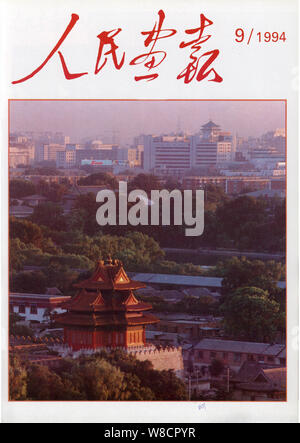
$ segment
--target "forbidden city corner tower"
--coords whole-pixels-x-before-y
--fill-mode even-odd
[[[64,343],[75,351],[83,349],[114,348],[125,348],[142,347],[146,345],[146,336],[145,331],[146,325],[157,323],[158,319],[147,312],[152,308],[150,304],[138,301],[133,291],[146,286],[142,283],[131,280],[127,275],[120,261],[109,258],[107,261],[99,261],[94,272],[90,278],[74,285],[78,290],[77,294],[65,306],[67,312],[56,317],[56,321],[64,327]]]

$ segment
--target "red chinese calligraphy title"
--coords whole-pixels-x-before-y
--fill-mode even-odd
[[[214,24],[213,22],[200,13],[200,22],[199,27],[185,30],[186,35],[191,36],[191,41],[182,41],[179,45],[180,50],[190,47],[191,52],[186,66],[176,77],[178,80],[183,79],[185,83],[190,83],[194,78],[199,82],[207,78],[207,80],[219,83],[224,80],[215,70],[211,65],[219,55],[219,50],[217,49],[206,51],[201,51],[204,44],[211,38],[211,34],[205,34],[207,28]],[[129,61],[129,66],[144,65],[145,70],[145,74],[134,77],[135,81],[151,81],[156,79],[159,75],[156,71],[159,66],[164,62],[167,56],[167,52],[162,49],[162,44],[159,40],[172,38],[178,31],[174,29],[165,29],[163,26],[165,18],[165,14],[163,10],[158,11],[158,19],[155,23],[152,30],[140,32],[146,38],[144,42],[145,49],[144,53],[140,54]],[[96,76],[105,66],[110,58],[116,70],[121,70],[124,65],[126,58],[126,53],[120,49],[116,42],[119,34],[123,30],[120,28],[107,31],[102,31],[97,37],[99,40],[99,44],[94,73]],[[72,14],[71,19],[65,31],[49,54],[41,64],[33,71],[28,75],[11,83],[15,84],[22,83],[32,78],[41,71],[53,56],[57,53],[60,59],[64,75],[67,80],[72,80],[88,74],[88,72],[70,73],[63,55],[60,48],[67,37],[79,19],[78,14]]]

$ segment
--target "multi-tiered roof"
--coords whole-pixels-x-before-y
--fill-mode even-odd
[[[102,260],[98,262],[96,268],[91,277],[74,285],[78,289],[78,293],[64,306],[67,312],[57,317],[57,322],[65,326],[100,327],[106,326],[113,328],[117,326],[122,327],[152,324],[158,321],[155,316],[144,312],[153,308],[150,304],[138,301],[133,291],[145,287],[145,284],[130,279],[123,268],[122,262],[110,258],[106,261]]]

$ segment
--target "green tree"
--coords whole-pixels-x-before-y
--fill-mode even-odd
[[[255,287],[246,287],[238,289],[233,295],[227,297],[224,304],[219,308],[224,317],[224,328],[226,334],[235,339],[247,340],[261,342],[270,342],[274,340],[281,325],[281,320],[279,304],[274,301],[269,299],[267,292]]]
[[[96,214],[100,204],[96,202],[96,195],[92,193],[88,193],[84,195],[79,195],[76,199],[74,205],[74,209],[80,211],[80,218],[84,221],[83,226],[83,230],[85,234],[93,236],[100,231],[100,227],[96,220]]]
[[[178,189],[180,190],[182,186],[180,182],[174,177],[169,177],[166,181],[164,188],[170,191]]]
[[[101,256],[98,258],[105,258],[110,255],[123,261],[125,265],[129,269],[133,268],[137,269],[138,266],[155,263],[159,261],[164,255],[164,253],[157,242],[152,238],[139,232],[132,232],[123,237],[121,236],[104,235],[93,238],[94,246],[96,246]]]
[[[149,386],[155,394],[157,400],[166,401],[176,401],[188,400],[188,396],[186,387],[183,381],[178,378],[172,370],[165,370],[163,371],[154,371],[150,376],[151,384],[150,382]]]
[[[33,195],[36,193],[36,189],[35,185],[31,182],[26,180],[21,180],[17,179],[19,180],[10,180],[9,185],[10,198],[20,199],[27,196]]]
[[[67,220],[66,219],[67,226],[67,230],[71,232],[75,231],[79,233],[83,232],[84,227],[85,225],[85,221],[86,213],[84,210],[80,209],[75,209],[69,214]]]
[[[29,327],[25,325],[16,324],[14,325],[10,325],[10,335],[25,337],[34,337],[34,331]]]
[[[51,166],[32,167],[28,168],[25,172],[25,175],[32,175],[51,176],[55,176],[62,175],[62,172],[55,168],[55,162],[49,162],[49,165]]]
[[[224,365],[222,361],[218,359],[214,359],[211,364],[210,367],[210,371],[211,375],[217,377],[223,373],[224,369]]]
[[[46,238],[43,238],[40,248],[44,253],[48,253],[54,255],[59,255],[62,253],[62,249],[58,247],[57,246],[50,237]]]
[[[202,295],[204,296],[196,297],[190,296],[186,296],[180,301],[173,305],[177,312],[186,312],[205,315],[210,315],[216,313],[217,309],[217,304],[215,300],[212,296],[208,295]]]
[[[85,362],[73,370],[72,379],[79,391],[84,393],[87,400],[122,400],[126,385],[124,379],[124,374],[117,368],[112,365],[106,360],[97,358],[93,360]]]
[[[140,253],[141,257],[144,257],[144,262],[148,261],[150,263],[154,263],[158,261],[163,258],[165,254],[160,247],[158,242],[151,237],[140,232],[132,232],[125,237],[129,239],[134,242],[135,248],[137,253]]]
[[[118,182],[114,176],[113,175],[101,172],[97,172],[99,173],[90,174],[89,176],[82,178],[78,180],[78,185],[81,186],[97,186],[106,185],[110,187],[112,189],[116,189],[118,186]]]
[[[10,335],[19,336],[29,337],[33,337],[34,335],[34,331],[29,327],[25,325],[23,325],[17,324],[23,320],[22,316],[16,313],[10,313],[9,318],[9,331]]]
[[[28,398],[32,400],[44,400],[51,401],[64,400],[66,397],[66,392],[65,387],[60,377],[52,371],[46,366],[35,365],[31,365],[28,369],[27,384]]]
[[[23,254],[26,248],[25,244],[21,242],[19,238],[16,238],[9,241],[9,264],[10,274],[14,271],[19,271],[23,268],[26,258],[27,257]]]
[[[27,371],[22,365],[19,358],[15,356],[10,357],[9,372],[9,397],[11,401],[26,400],[27,398]]]
[[[63,213],[63,208],[55,203],[47,203],[36,206],[30,220],[39,225],[45,225],[51,229],[58,230],[65,230],[66,226],[66,222]]]
[[[261,224],[265,223],[268,219],[266,202],[261,199],[257,199],[247,196],[244,196],[226,201],[217,208],[216,213],[219,229],[219,233],[220,239],[226,240],[226,236],[230,241],[232,246],[237,247],[241,249],[248,248],[250,249],[260,247],[256,241],[256,237],[253,237],[253,233]]]
[[[43,235],[40,227],[36,224],[28,220],[24,220],[15,218],[16,217],[10,217],[10,238],[14,239],[18,238],[22,243],[27,244],[32,244],[36,246],[36,247],[40,247],[42,243],[43,239]]]
[[[129,374],[125,373],[124,377],[125,387],[124,400],[133,401],[148,401],[155,400],[155,395],[153,391],[148,387],[144,387],[141,380],[133,373]]]
[[[9,314],[9,322],[10,326],[14,326],[16,324],[23,319],[22,318],[19,314],[13,312]]]
[[[228,201],[228,197],[225,193],[223,188],[221,186],[217,186],[212,184],[210,184],[205,187],[204,195],[205,197],[205,211],[206,213],[211,211],[215,212],[218,206],[219,206],[225,202]]]
[[[157,190],[161,189],[161,186],[158,177],[152,174],[147,174],[141,173],[136,176],[130,183],[129,187],[131,190],[138,189],[143,190],[147,192],[149,197],[152,190]]]
[[[51,202],[61,202],[63,197],[67,192],[68,191],[68,187],[64,184],[50,183],[52,184],[48,184],[48,186],[43,189],[42,194],[43,195],[48,198]]]
[[[183,381],[178,378],[173,370],[163,371],[154,370],[151,362],[147,360],[145,361],[140,361],[130,354],[129,356],[120,351],[116,351],[109,354],[105,353],[101,354],[102,358],[106,359],[112,364],[120,368],[122,372],[131,376],[134,375],[138,377],[141,382],[142,387],[150,389],[153,393],[155,397],[155,400],[167,401],[168,400],[187,400],[188,398],[186,387]],[[145,391],[141,391],[140,395],[145,395]],[[148,390],[147,396],[151,393]]]
[[[244,257],[240,259],[236,257],[234,257],[223,264],[219,263],[218,265],[219,269],[223,268],[222,293],[225,296],[231,294],[240,287],[249,286],[254,286],[267,291],[271,294],[277,291],[277,282],[284,276],[285,270],[281,263],[273,261],[264,262],[259,260],[248,260]]]
[[[22,272],[14,276],[12,282],[12,291],[14,292],[29,293],[33,293],[44,294],[46,290],[47,284],[47,279],[44,273],[40,271],[33,271],[29,272]]]
[[[78,278],[79,272],[73,270],[67,265],[62,265],[58,263],[53,262],[45,269],[44,273],[46,280],[47,287],[51,287],[55,286],[65,295],[73,295],[74,291],[73,285],[75,280]]]

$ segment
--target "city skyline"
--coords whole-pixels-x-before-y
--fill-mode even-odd
[[[135,136],[142,134],[153,134],[172,133],[182,131],[190,133],[198,132],[203,124],[210,120],[216,122],[222,129],[244,137],[257,137],[269,131],[285,127],[285,101],[261,101],[257,100],[245,101],[224,100],[220,101],[149,101],[145,100],[133,101],[81,101],[77,100],[73,101],[60,100],[56,101],[33,101],[10,101],[10,132],[24,132],[28,131],[41,132],[62,132],[70,137],[72,142],[79,142],[87,138],[95,138],[99,136],[111,139],[115,136],[116,141],[122,144],[130,144]]]

